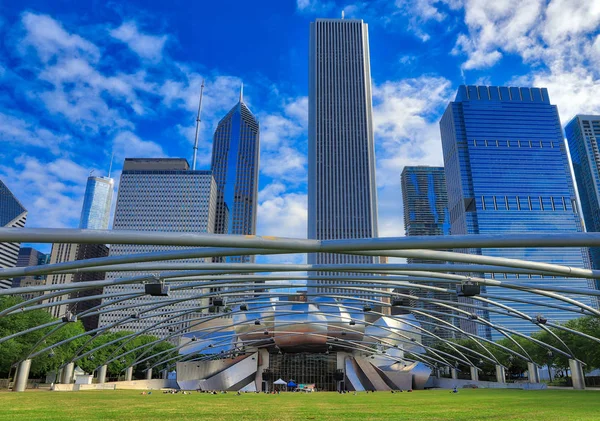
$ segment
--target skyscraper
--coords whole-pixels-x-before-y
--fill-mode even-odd
[[[448,208],[448,199],[444,169],[443,167],[412,166],[403,168],[401,176],[401,181],[404,215],[404,223],[407,236],[450,235],[450,216]],[[424,298],[433,298],[448,301],[457,301],[456,294],[437,292],[420,289],[413,289],[411,294]],[[443,313],[448,311],[447,307],[439,306],[431,302],[420,300],[414,300],[410,305],[418,309],[430,310]],[[408,263],[446,263],[441,261],[409,258]],[[440,337],[449,338],[453,336],[451,331],[444,329],[434,333]],[[427,285],[443,288],[453,288],[453,284],[444,284],[436,283]],[[448,322],[454,323],[454,318],[437,315]],[[430,321],[425,317],[417,316],[418,319],[425,322]],[[423,328],[432,330],[431,325],[424,323]]]
[[[403,169],[401,176],[401,181],[404,215],[404,223],[407,236],[440,235],[450,235],[450,217],[448,209],[448,200],[444,169],[444,167],[411,166]]]
[[[241,90],[239,101],[219,123],[214,134],[211,169],[214,177],[217,189],[217,208],[215,226],[215,234],[256,235],[256,221],[259,166],[259,125],[258,121],[243,101],[243,94]],[[227,259],[232,261],[241,262],[251,261],[255,259],[247,256],[238,256]]]
[[[19,251],[16,267],[28,267],[46,264],[49,260],[47,255],[31,247],[21,247]],[[35,286],[45,285],[45,275],[28,275],[30,276],[14,277],[12,283],[12,288]],[[26,300],[32,298],[42,295],[43,292],[22,294],[22,298]]]
[[[88,178],[79,226],[80,229],[108,229],[114,185],[114,179],[107,177],[100,177],[90,176]]]
[[[9,228],[24,228],[27,216],[27,211],[24,207],[13,194],[4,183],[0,179],[0,227]],[[20,243],[0,243],[0,268],[8,268],[15,267],[18,257],[20,247]],[[8,279],[0,279],[0,290],[12,287],[12,280]]]
[[[217,197],[217,189],[211,171],[198,171],[190,170],[186,159],[126,159],[121,176],[113,226],[113,230],[125,230],[203,233],[214,233]],[[164,308],[160,311],[147,313],[156,317],[141,319],[134,319],[113,329],[139,331],[166,317],[162,312],[172,310],[184,311],[206,305],[202,300],[189,300]],[[159,303],[157,297],[143,296],[114,306],[115,311],[101,314],[99,324],[103,327],[131,314],[133,310],[124,308],[133,304]],[[143,245],[112,245],[110,252],[110,256],[178,249],[183,247]],[[123,285],[104,288],[105,294],[121,292],[143,292],[143,286],[139,284]],[[187,298],[202,293],[198,290],[171,291],[171,298]],[[127,272],[109,272],[106,279],[112,279],[142,274]],[[149,332],[155,335],[165,337],[168,333],[167,328]],[[206,259],[196,259],[178,260],[178,262],[210,262],[210,258]],[[150,307],[140,307],[146,310]]]
[[[557,108],[550,103],[547,89],[486,86],[460,86],[455,101],[449,104],[440,122],[452,234],[563,233],[582,231]],[[586,250],[579,248],[522,248],[518,249],[480,249],[473,252],[485,255],[553,263],[577,267],[589,267]],[[488,287],[486,291],[517,310],[534,317],[540,313],[553,322],[563,322],[578,315],[540,305],[524,303],[518,300],[529,299],[541,304],[551,301],[547,298],[509,289]],[[486,278],[497,278],[530,286],[545,285],[585,288],[594,286],[587,280],[537,275],[485,274]],[[504,314],[484,311],[478,313],[492,322],[527,333],[538,330],[533,323]],[[495,339],[501,337],[497,331],[478,325],[478,334]],[[591,297],[578,296],[577,300],[591,305]]]
[[[104,257],[108,256],[109,250],[107,246],[103,244],[78,244],[54,243],[52,249],[49,261],[50,264]],[[98,281],[105,279],[105,272],[78,272],[80,273],[60,274],[52,274],[46,276],[45,285],[67,284],[79,282]],[[74,303],[70,305],[65,304],[57,305],[47,308],[53,317],[62,317],[68,312],[78,314],[101,303],[101,299],[93,299]],[[104,288],[100,287],[81,291],[77,291],[69,295],[69,298],[89,297],[102,294]],[[85,329],[89,331],[98,327],[98,315],[83,318],[82,321]],[[65,296],[48,298],[45,303],[53,303],[64,300]]]
[[[309,86],[309,148],[308,171],[308,239],[340,239],[377,237],[377,204],[373,131],[368,26],[361,20],[317,19],[310,27]],[[309,256],[309,263],[323,264],[330,263],[373,263],[379,259],[368,256],[355,256],[335,254],[313,254]],[[342,290],[326,287],[332,281],[320,280],[318,272],[309,282],[309,292],[337,293]]]
[[[600,232],[600,149],[598,145],[600,138],[600,116],[582,115],[577,115],[566,125],[565,130],[568,143],[584,220],[587,232]],[[592,267],[600,270],[600,248],[589,248]],[[599,290],[600,286],[597,280]]]

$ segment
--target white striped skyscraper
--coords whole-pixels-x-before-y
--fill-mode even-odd
[[[376,192],[370,67],[368,35],[368,26],[360,20],[318,19],[310,26],[309,92],[308,231],[308,237],[312,239],[337,239],[377,237],[377,197]],[[309,262],[318,264],[337,263],[372,263],[377,258],[357,256],[328,254],[309,255]],[[320,280],[316,279],[309,281],[309,292],[336,293],[340,290],[325,287],[330,281]]]
[[[214,233],[217,196],[216,185],[211,171],[190,170],[186,159],[169,158],[127,159],[124,164],[119,187],[113,225],[114,230],[156,231],[186,233]],[[179,310],[183,312],[208,305],[205,299],[190,299],[145,314],[154,317],[131,320],[111,329],[140,331],[168,317],[166,312]],[[121,303],[117,303],[110,307],[115,311],[100,314],[99,326],[107,326],[140,310],[149,308],[160,303],[160,298],[146,295]],[[164,251],[185,248],[176,246],[137,245],[115,244],[110,248],[110,256]],[[103,293],[108,294],[127,292],[136,293],[144,291],[144,286],[138,283],[133,284],[105,287]],[[202,293],[202,290],[188,290],[172,290],[170,298],[190,298]],[[106,278],[111,279],[140,275],[142,272],[108,272]],[[166,327],[148,332],[161,338],[169,334]],[[212,258],[181,259],[179,262],[210,262]],[[182,326],[187,326],[187,319],[181,319]],[[140,305],[139,309],[131,308],[132,304]],[[104,303],[114,299],[109,297]],[[175,287],[178,283],[170,283]]]

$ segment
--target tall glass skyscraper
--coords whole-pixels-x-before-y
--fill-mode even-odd
[[[159,159],[125,159],[119,187],[113,226],[114,230],[160,231],[188,233],[214,233],[217,197],[217,189],[211,171],[190,170],[187,160],[183,159],[157,158]],[[183,311],[204,306],[208,303],[203,300],[190,300],[172,305],[154,313],[147,313],[153,318],[134,319],[113,329],[139,331],[157,322],[159,318],[164,318],[163,311],[176,310]],[[132,313],[131,308],[123,308],[135,304],[146,304],[159,301],[157,297],[144,296],[112,306],[116,311],[100,315],[99,326],[105,326],[111,324]],[[109,255],[114,256],[136,253],[144,253],[185,248],[186,247],[142,245],[112,245]],[[141,292],[144,287],[138,284],[106,287],[104,293],[127,292]],[[200,290],[171,291],[172,298],[187,298],[200,294]],[[106,279],[112,279],[142,274],[129,272],[109,272]],[[162,338],[168,334],[167,328],[149,332]],[[210,258],[177,260],[179,262],[211,262]],[[187,324],[187,320],[181,320],[183,326]]]
[[[565,233],[583,231],[579,215],[557,108],[550,103],[547,89],[486,86],[460,86],[455,101],[449,104],[440,122],[452,234]],[[522,248],[518,249],[482,249],[473,251],[485,255],[553,263],[577,267],[589,267],[586,250],[579,248]],[[487,292],[495,299],[531,316],[542,314],[554,322],[563,322],[578,315],[542,306],[550,299],[514,290],[488,287]],[[533,287],[545,285],[587,288],[593,286],[587,280],[537,275],[485,274],[486,278],[496,278]],[[482,311],[480,315],[496,323],[528,334],[538,329],[532,323],[500,313]],[[479,335],[497,339],[502,336],[497,332],[478,324]],[[581,302],[591,305],[591,297],[577,296]],[[533,298],[537,304],[528,304],[517,300]]]
[[[24,228],[27,216],[27,211],[24,207],[13,194],[4,183],[0,179],[0,227],[7,228]],[[16,266],[20,248],[20,243],[0,243],[0,268],[11,268]],[[12,286],[12,279],[0,279],[0,289],[6,289]]]
[[[404,223],[407,236],[450,235],[450,216],[448,208],[448,199],[444,168],[440,167],[416,166],[408,166],[403,169],[401,176],[401,181],[404,216]],[[457,301],[456,294],[443,293],[418,289],[413,289],[411,294],[424,298],[432,298],[449,301]],[[415,300],[411,304],[414,308],[441,312],[448,312],[447,307],[443,307],[427,301]],[[408,263],[446,263],[441,261],[409,258]],[[453,332],[446,330],[435,331],[436,335],[445,338],[453,337]],[[436,283],[428,285],[444,288],[453,288],[453,284],[444,284]],[[454,323],[454,318],[437,315],[450,323]],[[424,317],[416,316],[420,320],[425,322],[432,321]],[[428,330],[434,329],[424,322],[423,327]]]
[[[215,233],[219,234],[256,235],[256,223],[259,165],[259,122],[244,102],[242,92],[240,92],[240,100],[219,123],[214,134],[211,169],[217,186],[217,209],[215,225]],[[254,257],[242,256],[233,256],[226,260],[237,262],[243,262],[254,261]]]
[[[114,186],[114,179],[107,177],[100,177],[90,176],[88,178],[79,226],[80,229],[108,229]]]
[[[450,235],[450,217],[447,204],[448,200],[444,169],[443,167],[411,166],[404,168],[401,177],[401,181],[404,215],[404,223],[407,236],[440,235]]]
[[[309,148],[308,171],[308,239],[340,239],[377,237],[377,203],[372,113],[371,83],[368,32],[368,25],[361,20],[317,19],[310,27],[309,86]],[[338,263],[372,263],[379,260],[375,257],[334,254],[310,254],[309,263],[317,264]],[[338,293],[342,290],[326,287],[331,281],[319,280],[319,273],[309,281],[308,292]]]
[[[584,220],[587,232],[600,232],[600,149],[598,143],[600,139],[600,116],[584,115],[577,115],[569,122],[565,128],[568,143]],[[589,248],[591,262],[593,269],[600,269],[600,248]],[[597,281],[597,286],[600,290],[600,281]]]

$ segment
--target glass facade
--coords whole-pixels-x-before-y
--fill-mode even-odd
[[[408,236],[450,235],[450,219],[444,167],[406,166],[401,175],[401,181],[405,229]],[[419,289],[415,289],[410,292],[418,297],[451,301],[457,301],[456,294],[443,293]],[[410,305],[418,309],[442,312],[448,312],[447,307],[440,306],[430,302],[419,300],[413,300]],[[430,260],[409,258],[407,263],[445,263],[438,260]],[[453,338],[453,332],[445,329],[434,332],[439,336],[445,338]],[[454,288],[452,284],[443,284],[437,283],[428,285],[444,288]],[[453,324],[454,318],[436,315]],[[416,316],[422,322],[432,321],[426,317]],[[428,330],[434,330],[432,326],[424,323],[423,327]],[[427,337],[423,340],[428,341]]]
[[[600,149],[598,145],[600,138],[600,116],[577,115],[566,125],[565,130],[579,195],[586,232],[600,232]],[[592,267],[600,270],[600,248],[589,248]],[[596,287],[600,289],[600,281],[596,280]]]
[[[16,198],[4,183],[0,179],[0,227],[11,228],[24,228],[27,216],[27,211],[23,205]],[[0,268],[8,268],[15,267],[18,258],[20,247],[20,243],[0,243]],[[0,280],[0,289],[6,289],[12,286],[12,279]]]
[[[332,352],[328,354],[322,353],[285,353],[281,354],[273,353],[269,355],[269,368],[271,375],[273,381],[279,379],[293,380],[298,384],[315,384],[317,391],[336,391],[337,383],[334,377],[337,369],[337,365],[336,354]]]
[[[244,102],[240,93],[240,101],[219,123],[214,134],[211,170],[214,176],[217,188],[217,210],[215,226],[215,233],[222,234],[251,235],[256,234],[256,221],[259,163],[259,123]],[[233,262],[245,262],[254,261],[254,256],[234,256],[226,259]]]
[[[120,181],[113,225],[113,230],[163,231],[167,232],[214,233],[217,196],[217,190],[211,171],[190,170],[186,159],[164,159],[126,159]],[[152,313],[156,318],[137,319],[120,325],[114,329],[139,331],[157,322],[157,318],[168,317],[161,313],[176,310],[183,311],[206,305],[202,300],[189,300],[165,307]],[[173,246],[135,245],[120,244],[111,246],[110,256],[161,251],[186,248]],[[119,304],[115,304],[114,311],[100,315],[99,326],[106,326],[132,313],[131,309],[119,310]],[[144,286],[131,284],[107,287],[104,293],[129,292],[140,292]],[[199,290],[176,290],[171,292],[171,298],[187,298],[200,294]],[[160,300],[156,297],[143,296],[130,300],[123,305],[140,304]],[[142,274],[139,272],[107,272],[107,279],[112,279]],[[178,262],[211,262],[210,258],[176,260]],[[167,329],[152,330],[153,335],[163,337],[168,334]]]
[[[88,179],[84,199],[82,211],[79,226],[80,229],[108,229],[114,186],[114,179],[106,177],[98,177],[90,176]]]
[[[547,89],[485,86],[460,86],[455,101],[449,104],[440,122],[452,234],[558,233],[581,232],[582,226],[578,210],[557,108],[551,104]],[[586,250],[579,248],[522,248],[518,249],[483,249],[470,251],[485,255],[553,263],[577,267],[590,267]],[[489,287],[481,289],[491,297],[531,316],[542,314],[554,322],[563,322],[578,315],[543,306],[553,300],[515,290]],[[594,286],[588,280],[539,275],[485,274],[485,278],[494,278],[533,287],[546,285],[585,288]],[[494,323],[529,334],[538,329],[534,324],[491,309],[478,314]],[[497,339],[502,336],[497,331],[477,323],[477,334]],[[593,305],[591,298],[578,295],[577,299],[586,304]],[[510,300],[534,300],[536,305]]]
[[[309,86],[308,239],[337,239],[377,237],[377,201],[372,114],[372,105],[368,25],[361,20],[318,19],[310,25]],[[308,255],[308,261],[313,264],[372,263],[379,261],[376,257],[321,253]],[[309,280],[308,291],[312,293],[351,293],[346,289],[331,288],[327,285],[338,281],[318,280],[319,273],[315,273],[315,279]],[[366,293],[355,291],[353,295],[360,296]]]

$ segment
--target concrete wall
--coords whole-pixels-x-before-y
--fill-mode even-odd
[[[174,380],[152,379],[154,380],[139,380],[131,381],[109,382],[101,384],[55,384],[52,390],[57,391],[68,391],[91,390],[158,390],[164,388],[171,388],[178,389],[177,382]]]
[[[486,381],[477,381],[458,379],[441,378],[431,377],[432,383],[428,382],[427,386],[430,387],[430,386],[445,389],[451,389],[455,387],[460,388],[466,385],[475,385],[479,388],[497,388],[518,389],[535,390],[546,389],[546,384],[540,383],[502,383]]]

